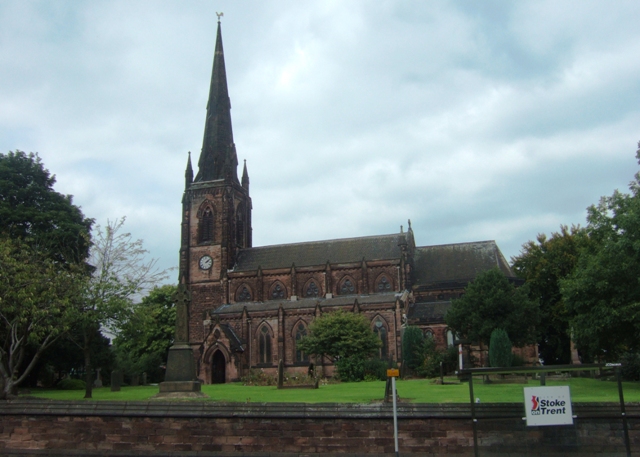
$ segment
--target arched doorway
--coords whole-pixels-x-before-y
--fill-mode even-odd
[[[215,384],[225,383],[226,375],[225,377],[226,363],[225,357],[221,350],[217,350],[214,354],[212,358],[212,383]]]

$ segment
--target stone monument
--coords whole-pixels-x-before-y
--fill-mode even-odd
[[[173,346],[169,349],[165,379],[159,386],[160,391],[157,397],[206,397],[201,391],[201,384],[196,378],[195,361],[192,349],[189,344],[188,309],[191,299],[190,292],[185,284],[180,284],[177,291],[172,297],[176,307],[176,332]]]

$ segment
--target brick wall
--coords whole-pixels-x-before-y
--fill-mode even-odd
[[[0,404],[0,455],[116,455],[139,456],[306,455],[311,454],[388,455],[394,453],[392,410],[388,404],[347,405],[341,404],[225,404],[210,402],[68,402],[16,400]],[[522,405],[478,405],[478,439],[481,455],[521,456],[530,455],[555,455],[606,456],[625,455],[622,424],[617,406],[609,404],[573,405],[578,418],[574,426],[552,427],[526,427],[522,419]],[[468,405],[399,405],[399,454],[473,456],[473,434]],[[628,405],[632,455],[640,455],[640,405]]]

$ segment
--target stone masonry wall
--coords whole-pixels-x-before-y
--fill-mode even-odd
[[[58,402],[17,400],[0,404],[0,456],[33,455],[221,456],[225,455],[286,456],[317,454],[338,454],[371,456],[392,455],[394,450],[392,410],[388,404],[349,405],[339,404],[224,404],[212,402]],[[586,456],[626,456],[619,408],[614,404],[573,405],[578,418],[575,425],[559,427],[526,427],[522,419],[522,405],[486,405],[478,405],[478,440],[481,456],[575,455]],[[399,453],[429,456],[444,455],[473,456],[473,434],[468,405],[401,405],[399,409]],[[628,405],[632,455],[640,456],[640,405]]]

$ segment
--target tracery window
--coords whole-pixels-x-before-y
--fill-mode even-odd
[[[387,330],[381,318],[377,317],[374,322],[373,330],[377,337],[381,340],[382,344],[379,349],[379,359],[383,360],[388,358],[388,347]]]
[[[424,333],[424,337],[427,339],[433,339],[434,337],[433,331],[429,329],[426,329]]]
[[[298,345],[299,341],[307,335],[307,330],[304,324],[301,322],[296,326],[295,333],[295,362],[308,362],[309,356],[299,349],[298,350]]]
[[[387,277],[388,276],[382,276],[379,280],[376,287],[378,292],[383,292],[390,291],[392,287],[390,282]]]
[[[344,295],[353,294],[355,293],[355,287],[351,279],[347,278],[341,283],[340,290],[340,294]]]
[[[244,302],[251,301],[252,299],[251,292],[247,286],[243,285],[238,289],[236,301],[240,302]]]
[[[271,334],[267,326],[265,325],[260,329],[259,336],[259,363],[265,364],[272,362],[271,349]]]
[[[447,346],[449,347],[454,346],[454,335],[452,331],[451,330],[447,330],[446,333]]]
[[[214,225],[214,215],[212,209],[208,206],[203,213],[199,225],[199,243],[213,241]]]
[[[305,297],[318,297],[319,295],[319,290],[318,286],[315,281],[311,281],[308,285],[305,291]]]
[[[286,292],[284,286],[280,283],[278,282],[272,287],[271,292],[271,299],[280,299],[285,298]]]

